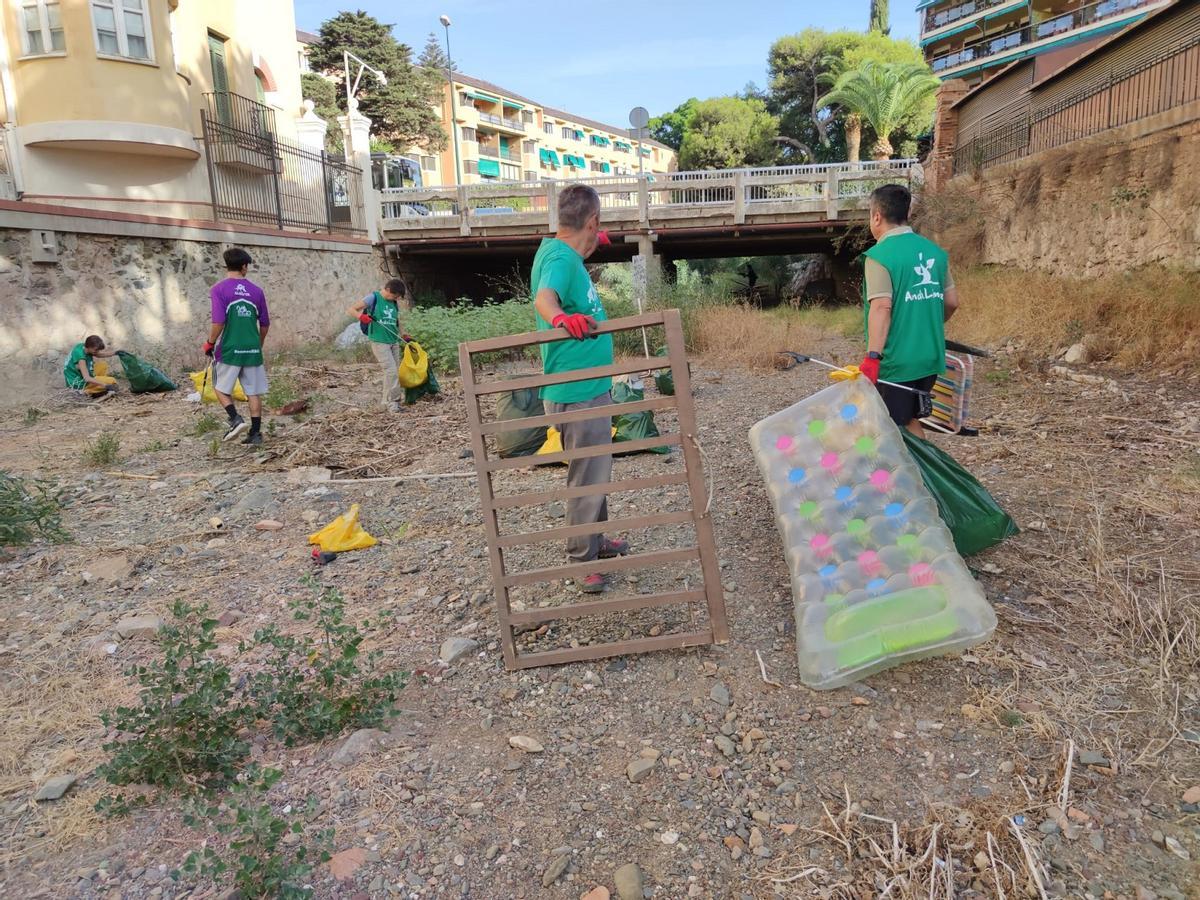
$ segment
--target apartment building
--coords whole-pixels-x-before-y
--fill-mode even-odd
[[[1135,23],[1153,11],[1170,5],[1176,0],[921,0],[917,7],[920,18],[920,43],[933,72],[943,79],[960,78],[975,86],[1018,60],[1044,55],[1047,68],[1060,66],[1083,53],[1114,32]]]
[[[264,141],[295,142],[302,103],[292,0],[4,0],[0,14],[0,126],[0,170],[7,173],[8,196],[36,203],[189,219],[213,218],[209,163],[221,173],[234,173],[245,182],[281,170],[280,154]],[[253,138],[247,142],[225,140],[206,158],[201,113]]]
[[[440,113],[444,121],[450,121],[452,102],[454,121],[459,133],[459,170],[456,174],[453,142],[439,157],[421,156],[424,184],[485,183],[491,181],[537,181],[547,179],[577,179],[639,173],[639,169],[649,174],[669,172],[677,168],[674,150],[656,141],[631,139],[626,130],[545,105],[494,84],[456,72],[445,90]]]

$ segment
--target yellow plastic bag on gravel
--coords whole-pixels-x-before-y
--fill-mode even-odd
[[[204,370],[189,373],[189,377],[193,384],[196,391],[201,394],[202,403],[219,403],[213,383],[212,365]],[[235,385],[232,397],[235,401],[240,401],[244,402],[248,400],[238,380]]]
[[[309,535],[308,543],[317,545],[322,551],[337,553],[368,548],[376,544],[377,540],[363,529],[358,522],[360,504],[353,504],[347,512],[339,516],[317,532]]]

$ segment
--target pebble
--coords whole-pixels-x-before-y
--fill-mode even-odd
[[[1060,834],[1061,828],[1058,823],[1051,819],[1046,819],[1039,824],[1038,829],[1041,833],[1048,835]]]
[[[282,522],[272,519],[264,519],[255,523],[254,530],[271,532],[281,530],[284,526]]]
[[[141,615],[120,620],[116,625],[113,630],[120,639],[125,640],[142,637],[154,637],[163,628],[164,622],[158,615]]]
[[[636,863],[630,863],[622,866],[614,872],[614,881],[620,900],[643,900],[644,886],[644,878],[641,870]]]
[[[1080,764],[1087,766],[1110,767],[1111,761],[1101,753],[1097,751],[1078,750],[1077,760]]]
[[[540,753],[544,751],[544,745],[537,740],[531,737],[523,735],[514,735],[509,738],[509,742],[510,746],[526,753]]]
[[[369,728],[356,731],[350,735],[336,751],[330,756],[330,762],[339,766],[348,765],[358,760],[365,755],[375,750],[380,740],[386,737],[386,733],[378,729]]]
[[[448,665],[452,665],[460,659],[474,652],[480,646],[478,641],[470,638],[459,636],[453,636],[446,639],[441,646],[439,654],[440,660]]]
[[[722,734],[718,734],[713,740],[718,749],[727,757],[731,757],[735,755],[737,751],[737,747],[730,738]]]
[[[729,707],[731,700],[729,688],[723,683],[717,683],[710,691],[710,698],[713,702],[722,707]]]
[[[37,792],[34,797],[35,802],[59,800],[77,780],[77,775],[64,775],[52,778],[46,781]]]
[[[543,887],[548,887],[558,880],[566,871],[572,858],[568,852],[557,856],[551,863],[542,876],[542,882]]]
[[[652,772],[656,764],[654,759],[639,758],[633,760],[627,765],[626,774],[629,781],[634,784],[642,783]]]
[[[678,832],[670,831],[666,831],[659,837],[662,843],[669,846],[677,844],[680,838],[680,834]]]
[[[593,888],[581,896],[579,900],[610,900],[610,893],[607,887],[601,885]]]

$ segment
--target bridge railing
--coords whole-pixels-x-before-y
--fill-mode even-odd
[[[683,220],[702,220],[738,225],[767,217],[803,215],[832,221],[863,218],[868,194],[877,186],[889,182],[911,183],[921,177],[921,166],[914,160],[891,160],[879,162],[843,163],[781,167],[603,176],[589,179],[490,183],[422,188],[398,188],[381,190],[383,229],[392,232],[456,232],[465,236],[479,229],[514,228],[549,231],[557,229],[557,193],[570,184],[587,183],[599,193],[604,226],[617,230],[665,227]]]

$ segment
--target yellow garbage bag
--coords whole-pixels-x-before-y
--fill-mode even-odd
[[[428,376],[429,358],[425,350],[416,341],[410,341],[404,346],[403,357],[398,369],[398,375],[400,383],[404,388],[415,388],[426,383]]]
[[[310,535],[308,542],[319,546],[322,551],[331,552],[343,552],[368,548],[376,544],[377,540],[363,529],[358,522],[360,505],[356,503],[344,514],[340,515],[319,531]]]
[[[100,385],[87,384],[84,389],[85,393],[92,395],[98,395],[106,393],[109,386],[117,383],[116,379],[108,374],[108,366],[106,362],[102,360],[95,360],[93,364],[92,377],[97,381],[101,383]]]
[[[562,442],[561,434],[558,429],[553,426],[548,426],[546,438],[541,447],[536,451],[535,456],[545,455],[562,452],[564,448]],[[612,427],[611,435],[615,437],[617,431],[616,427]],[[564,465],[567,463],[560,463]]]
[[[849,365],[836,370],[829,371],[829,378],[835,382],[839,382],[849,380],[856,378],[860,375],[860,370],[858,365]]]
[[[215,403],[219,402],[215,392],[213,381],[212,365],[211,364],[204,370],[189,373],[189,377],[193,384],[196,391],[201,393],[202,403]],[[240,381],[236,381],[232,397],[236,401],[247,402],[247,397],[242,389]]]

